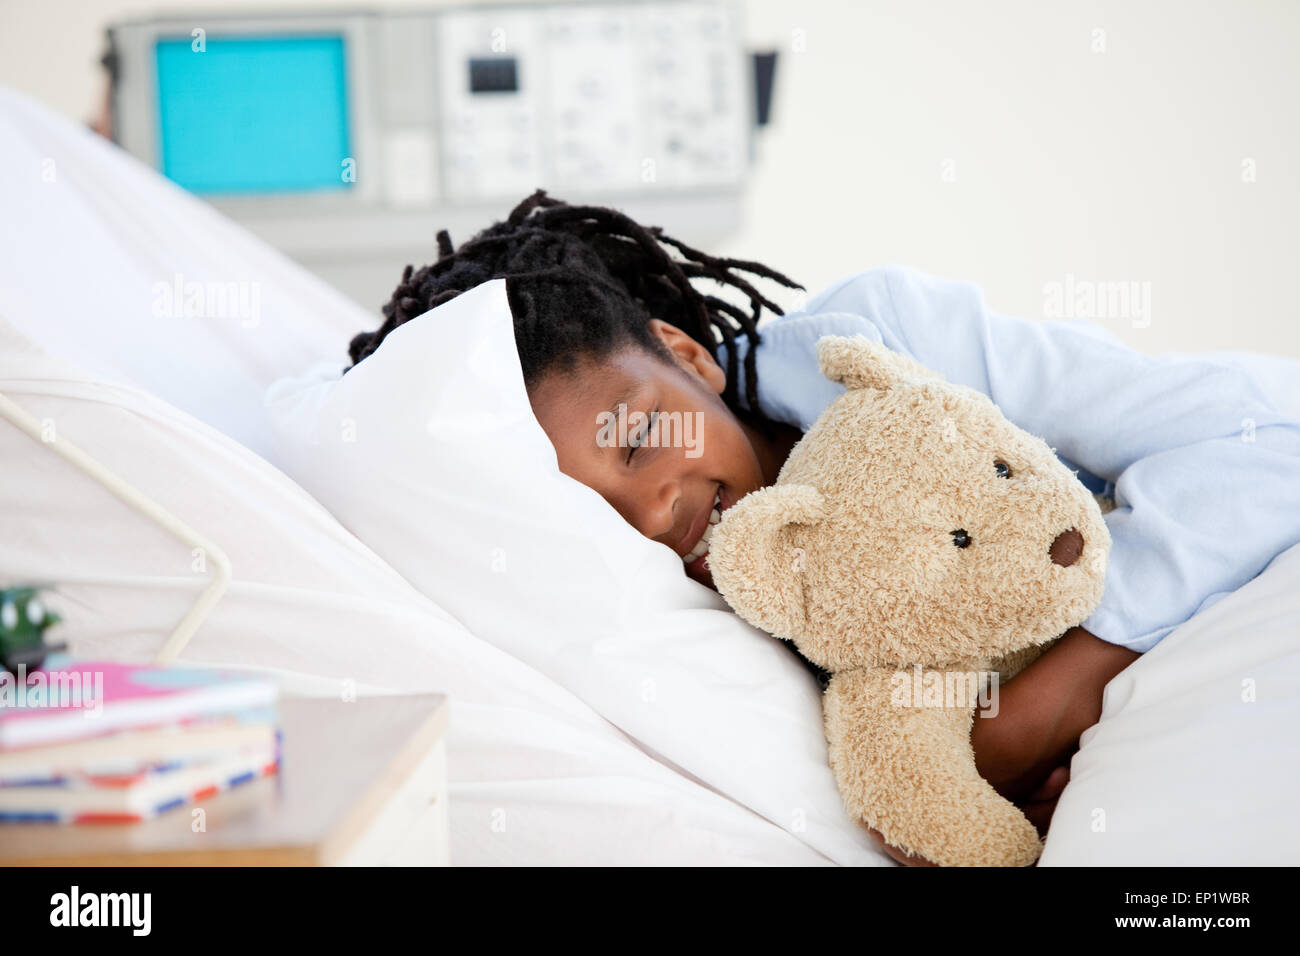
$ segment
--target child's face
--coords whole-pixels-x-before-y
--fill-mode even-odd
[[[760,457],[762,439],[754,429],[739,420],[721,400],[726,375],[705,348],[676,327],[654,319],[650,326],[671,353],[672,361],[634,345],[601,359],[581,358],[574,369],[546,374],[529,393],[534,413],[556,449],[560,471],[598,491],[636,530],[687,557],[701,540],[717,500],[721,511],[765,483]],[[685,563],[687,575],[711,587],[706,555]]]

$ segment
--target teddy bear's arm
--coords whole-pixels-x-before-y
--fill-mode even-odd
[[[825,721],[831,763],[848,813],[879,831],[888,843],[942,865],[1029,865],[1038,857],[1042,846],[1034,827],[1016,806],[998,794],[977,772],[970,740],[974,704],[931,708],[902,697],[904,681],[912,683],[914,671],[862,669],[835,674],[825,694]]]
[[[994,661],[992,668],[998,671],[1000,683],[1005,683],[1013,678],[1041,656],[1043,652],[1059,640],[1055,638],[1042,645],[1033,645],[1013,651]]]

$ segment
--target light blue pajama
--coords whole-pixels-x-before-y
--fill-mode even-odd
[[[1114,497],[1116,508],[1105,516],[1113,540],[1102,603],[1082,626],[1104,640],[1144,653],[1180,624],[1258,575],[1275,556],[1300,541],[1300,422],[1283,414],[1248,373],[1206,357],[1151,357],[1132,350],[1099,325],[1081,320],[1028,321],[990,311],[976,285],[934,278],[911,269],[892,267],[870,270],[841,280],[811,299],[805,308],[764,324],[756,356],[760,408],[770,417],[805,430],[844,388],[820,376],[814,344],[822,336],[864,334],[956,382],[988,395],[1011,422],[1044,440],[1090,489]]]

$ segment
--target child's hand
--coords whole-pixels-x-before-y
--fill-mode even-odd
[[[1027,796],[1019,808],[1036,828],[1041,838],[1045,838],[1060,795],[1068,782],[1070,773],[1068,766],[1060,766],[1053,771],[1039,788]]]
[[[976,714],[971,732],[977,770],[999,793],[1018,804],[1045,802],[1029,799],[1046,784],[1051,773],[1067,764],[1083,731],[1099,719],[1104,686],[1140,654],[1103,641],[1082,628],[1075,627],[1012,680],[999,687],[996,716],[987,717]],[[1053,808],[1060,789],[1049,799]],[[1042,806],[1035,810],[1042,819]]]
[[[887,843],[880,832],[861,823],[871,837],[879,849],[895,861],[906,866],[931,867],[937,865],[917,855],[908,854],[904,851]]]

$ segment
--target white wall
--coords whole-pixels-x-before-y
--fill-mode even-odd
[[[1150,311],[1102,321],[1133,346],[1148,352],[1243,348],[1300,356],[1300,315],[1295,288],[1300,245],[1300,6],[1295,0],[1081,2],[921,0],[882,2],[753,0],[744,4],[751,45],[781,49],[773,123],[763,134],[743,231],[716,251],[767,262],[816,289],[837,277],[873,265],[899,262],[982,284],[993,307],[1012,314],[1042,318],[1048,283],[1122,281],[1150,291]],[[92,113],[103,82],[95,66],[109,20],[163,10],[214,8],[212,0],[0,0],[0,79],[79,119]],[[276,0],[277,7],[364,5]],[[256,0],[224,1],[219,7],[262,7]]]

